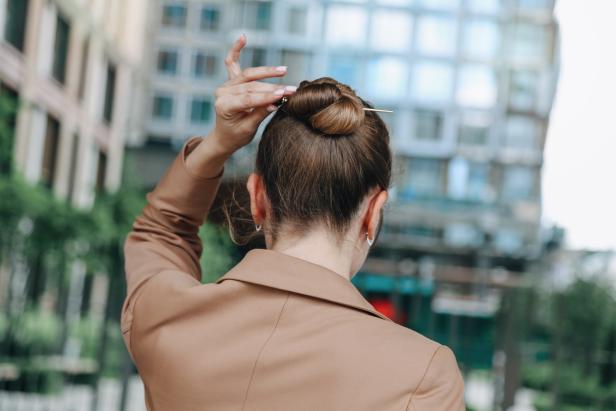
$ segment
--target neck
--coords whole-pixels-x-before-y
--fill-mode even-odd
[[[351,278],[351,274],[353,263],[353,248],[345,245],[340,246],[332,235],[323,229],[315,229],[299,237],[287,238],[282,235],[270,249],[325,267],[347,279]]]

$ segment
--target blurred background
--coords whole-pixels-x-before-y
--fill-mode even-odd
[[[289,65],[285,85],[327,75],[346,83],[379,108],[395,110],[381,115],[390,129],[395,155],[394,181],[381,235],[354,283],[376,308],[401,324],[453,348],[465,376],[468,410],[616,410],[616,309],[613,285],[616,274],[616,198],[612,178],[616,173],[616,105],[615,2],[605,0],[275,0],[0,0],[0,410],[144,410],[142,385],[124,347],[118,322],[124,295],[122,246],[125,236],[144,203],[144,194],[152,189],[188,137],[207,134],[213,124],[213,90],[226,80],[223,56],[240,33],[247,33],[248,45],[242,54],[242,66]],[[241,189],[254,161],[254,143],[235,154],[228,165],[216,205],[202,231],[204,283],[215,280],[258,243],[238,248],[230,241],[218,206],[233,189]]]

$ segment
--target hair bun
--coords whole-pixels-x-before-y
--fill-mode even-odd
[[[315,129],[325,134],[332,135],[341,135],[354,133],[363,123],[365,116],[363,103],[350,87],[329,77],[323,77],[312,81],[302,81],[297,90],[288,100],[285,104],[285,111],[292,116],[299,118],[307,122]]]

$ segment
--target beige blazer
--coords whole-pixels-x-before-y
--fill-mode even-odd
[[[147,196],[148,202],[125,243],[127,292],[121,319],[123,338],[145,384],[145,400],[149,410],[234,410],[326,411],[330,410],[437,411],[464,410],[463,381],[454,356],[450,349],[393,322],[375,310],[350,281],[322,266],[268,249],[253,249],[233,268],[214,284],[201,284],[199,261],[202,245],[197,234],[217,192],[222,172],[212,179],[194,175],[186,168],[185,158],[202,139],[194,138],[189,140],[157,187]]]

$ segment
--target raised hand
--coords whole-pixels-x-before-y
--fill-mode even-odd
[[[273,103],[279,100],[285,95],[294,94],[296,86],[277,85],[259,81],[267,78],[282,77],[288,72],[286,66],[271,67],[267,66],[246,68],[242,70],[239,63],[241,50],[246,44],[247,40],[245,35],[241,35],[232,46],[225,59],[225,64],[230,78],[215,91],[216,100],[215,104],[216,120],[214,131],[219,144],[231,153],[251,142],[259,125],[276,107]]]

